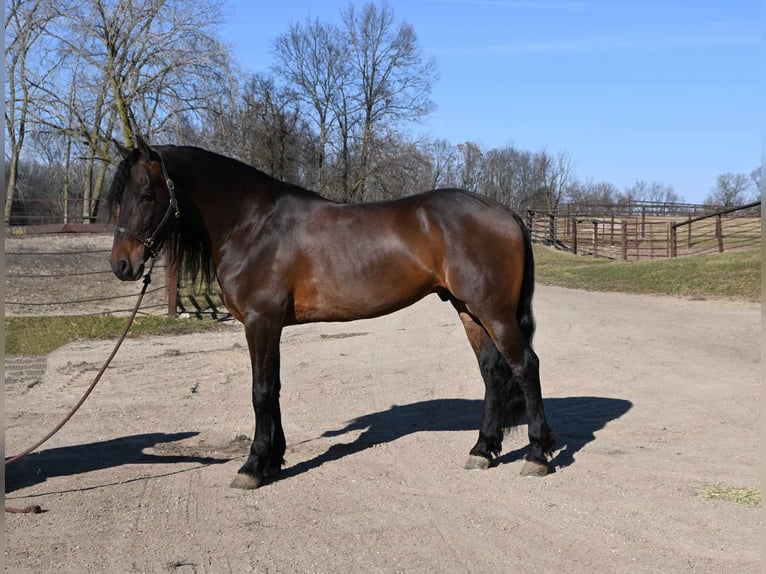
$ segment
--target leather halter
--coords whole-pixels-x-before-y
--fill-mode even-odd
[[[180,218],[180,213],[177,200],[175,193],[175,186],[173,181],[169,176],[162,156],[155,150],[153,150],[158,156],[169,197],[169,204],[161,221],[152,234],[147,238],[141,236],[121,226],[116,226],[114,230],[116,234],[121,234],[126,235],[142,244],[149,250],[150,258],[155,259],[159,254],[163,246],[164,240],[159,238],[160,234],[172,215],[174,215],[176,219]]]

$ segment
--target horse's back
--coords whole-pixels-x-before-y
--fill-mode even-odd
[[[452,188],[434,190],[390,201],[357,204],[317,203],[314,209],[302,215],[297,233],[301,238],[301,243],[314,252],[344,252],[350,257],[379,257],[390,251],[404,251],[416,254],[429,266],[442,266],[446,257],[458,256],[458,252],[468,251],[481,259],[494,253],[501,257],[503,250],[513,250],[524,240],[520,222],[512,212],[494,200],[466,191]]]
[[[446,189],[431,191],[393,201],[351,205],[319,202],[302,214],[298,228],[294,229],[292,239],[295,247],[293,271],[296,321],[339,320],[374,316],[387,313],[412,303],[430,293],[448,291],[458,298],[479,298],[495,284],[500,284],[512,293],[519,290],[513,285],[524,262],[523,234],[514,215],[499,204],[480,196],[459,190]]]
[[[390,201],[345,205],[340,206],[339,218],[343,219],[343,212],[361,227],[370,226],[384,232],[390,229],[396,232],[419,232],[425,235],[430,233],[463,231],[505,235],[509,230],[515,234],[519,229],[518,221],[512,212],[499,203],[489,198],[465,190],[454,188],[441,188]]]

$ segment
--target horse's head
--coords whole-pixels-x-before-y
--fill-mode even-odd
[[[109,192],[108,200],[112,216],[118,218],[110,260],[113,272],[120,280],[137,280],[142,276],[146,262],[151,258],[156,257],[179,215],[172,182],[167,175],[161,156],[137,136],[137,147],[130,151],[118,142],[114,142],[123,159],[118,167]]]

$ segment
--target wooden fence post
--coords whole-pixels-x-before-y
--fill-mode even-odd
[[[719,212],[716,217],[716,222],[715,233],[717,241],[719,254],[724,251],[723,243],[722,220],[722,216]]]
[[[669,241],[670,257],[677,257],[677,224],[674,222],[669,222]]]
[[[642,205],[641,212],[641,238],[645,237],[646,215],[646,207]]]
[[[598,221],[593,220],[593,258],[597,257],[598,250],[597,246],[598,236]]]
[[[571,217],[572,227],[572,233],[573,249],[573,253],[576,254],[578,253],[578,246],[577,225],[577,221],[576,217]]]
[[[551,242],[554,247],[556,246],[557,240],[556,228],[555,217],[555,213],[549,213],[548,215],[550,220],[549,227]]]
[[[687,250],[691,250],[692,244],[692,216],[690,215],[688,219],[689,219],[687,226]]]
[[[622,256],[623,260],[628,260],[628,238],[627,221],[622,219],[621,224],[621,238]]]

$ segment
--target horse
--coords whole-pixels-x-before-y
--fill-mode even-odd
[[[275,478],[282,468],[286,446],[280,411],[280,336],[285,326],[315,322],[348,321],[390,314],[434,293],[455,308],[478,362],[485,390],[478,440],[470,451],[465,469],[487,470],[500,453],[505,432],[527,420],[529,445],[521,475],[538,476],[549,473],[548,462],[555,447],[555,437],[545,418],[539,375],[539,359],[531,345],[535,327],[531,304],[534,290],[534,264],[530,233],[518,215],[486,197],[460,189],[433,190],[390,201],[353,204],[332,201],[312,191],[276,179],[239,161],[197,147],[168,145],[150,146],[139,136],[132,150],[114,140],[121,157],[108,192],[107,205],[116,223],[110,261],[113,272],[119,280],[134,281],[143,276],[146,265],[164,251],[167,262],[195,280],[219,284],[225,306],[234,318],[243,323],[252,367],[252,404],[255,416],[255,431],[248,455],[230,486],[252,490]]]

